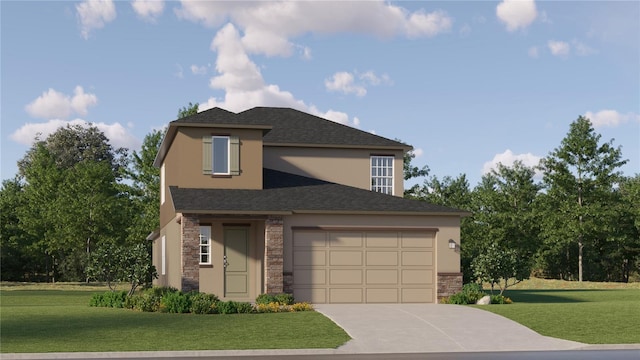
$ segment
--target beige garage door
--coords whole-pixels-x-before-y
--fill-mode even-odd
[[[313,303],[429,303],[434,302],[435,286],[435,265],[434,232],[398,231],[345,231],[293,230],[293,288],[296,301],[309,301]]]

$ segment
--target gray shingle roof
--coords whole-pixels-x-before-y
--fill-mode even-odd
[[[220,108],[214,108],[171,122],[172,125],[189,124],[221,124],[251,126],[272,126],[272,130],[263,137],[264,143],[281,144],[338,145],[342,146],[389,147],[401,149],[411,149],[408,145],[341,124],[291,108],[263,107],[256,107],[236,114]]]
[[[170,187],[172,201],[177,212],[208,212],[221,214],[226,213],[293,213],[297,212],[358,213],[413,214],[420,215],[437,214],[464,215],[466,212],[460,210],[409,199],[379,193],[269,169],[264,169],[264,190],[223,189],[201,189]]]

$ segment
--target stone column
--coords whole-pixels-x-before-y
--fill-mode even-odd
[[[437,296],[439,300],[444,297],[450,296],[462,290],[463,280],[463,274],[460,272],[456,272],[452,273],[438,273]]]
[[[284,239],[283,228],[283,216],[269,216],[265,222],[265,293],[270,294],[283,293],[283,243]]]
[[[199,237],[200,233],[198,216],[193,214],[183,214],[181,220],[181,290],[185,292],[199,290]]]

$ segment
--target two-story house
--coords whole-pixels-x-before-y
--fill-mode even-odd
[[[462,211],[403,198],[403,155],[412,148],[405,144],[288,108],[258,107],[235,114],[217,107],[170,123],[155,161],[161,173],[160,229],[153,234],[153,261],[160,275],[154,284],[217,294],[223,299],[251,301],[261,293],[293,293],[296,300],[317,303],[389,303],[404,302],[429,303],[459,290],[462,284],[459,253],[461,216],[467,215]]]

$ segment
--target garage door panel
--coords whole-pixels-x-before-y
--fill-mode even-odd
[[[299,302],[322,303],[327,303],[327,293],[326,289],[322,288],[298,288],[294,290],[294,298]]]
[[[330,259],[330,265],[335,266],[362,266],[362,258],[363,256],[362,251],[330,251],[329,255]]]
[[[329,245],[331,247],[362,247],[363,243],[362,234],[360,233],[354,233],[348,232],[350,233],[329,233],[330,242]]]
[[[398,258],[397,251],[366,251],[366,266],[398,266]]]
[[[407,247],[418,248],[433,248],[433,238],[430,234],[418,233],[402,233],[402,239],[401,243],[403,248],[409,248]]]
[[[377,269],[366,269],[366,285],[398,285],[398,270],[396,269],[383,270]]]
[[[362,285],[363,281],[362,270],[360,269],[346,270],[333,269],[329,269],[330,277],[330,285]]]
[[[366,247],[370,248],[375,247],[385,247],[398,248],[398,237],[397,233],[366,233],[365,238],[366,236]]]
[[[433,252],[429,251],[413,251],[409,252],[405,251],[406,252],[402,252],[402,263],[401,261],[402,266],[433,266]]]
[[[295,246],[306,247],[326,247],[326,235],[324,232],[310,231],[297,231],[295,234]]]
[[[408,269],[402,269],[402,279],[401,284],[404,285],[421,285],[419,284],[425,285],[432,284],[433,274],[433,270],[420,270],[416,269],[412,270]]]
[[[296,266],[326,266],[325,250],[299,250],[294,252],[294,262]]]
[[[329,291],[329,303],[360,303],[364,302],[363,295],[363,288],[330,288]]]
[[[373,288],[366,288],[366,303],[399,303],[399,292],[397,288],[387,288],[383,289]]]
[[[295,273],[294,280],[294,285],[326,285],[326,273],[325,269],[297,269]]]
[[[401,302],[406,303],[418,303],[433,302],[433,290],[430,288],[404,288],[400,291],[402,295]]]

